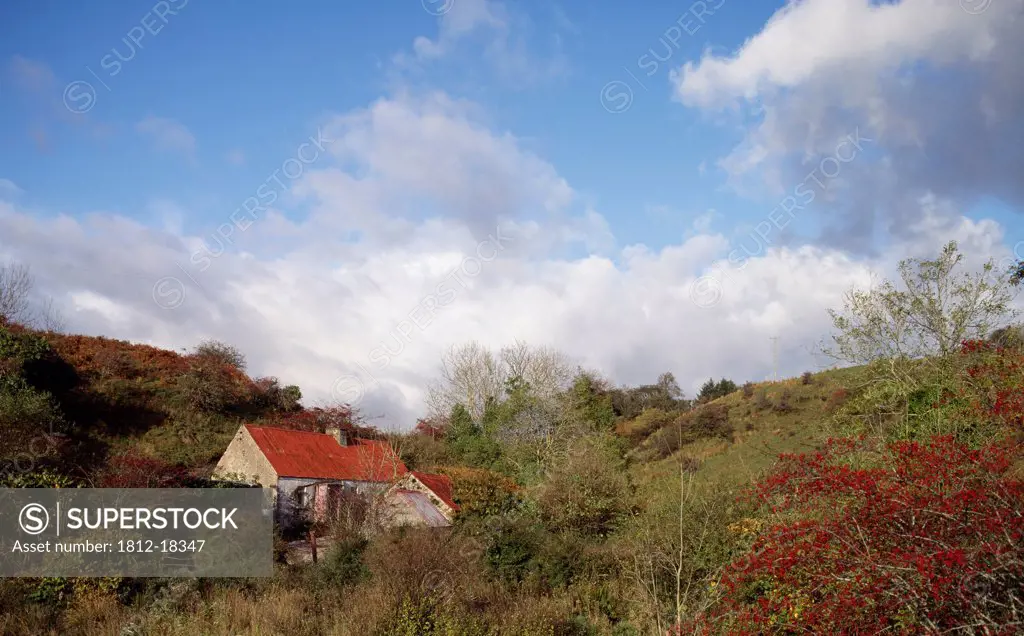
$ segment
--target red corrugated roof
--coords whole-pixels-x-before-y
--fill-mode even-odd
[[[326,434],[276,428],[245,425],[247,430],[280,477],[288,477],[361,481],[387,482],[397,477],[405,475],[408,471],[388,442],[354,438],[348,446],[341,446],[333,436]]]
[[[444,475],[425,473],[411,470],[411,474],[425,486],[433,492],[446,504],[456,511],[460,510],[460,506],[454,502],[452,491],[452,483],[449,477]]]

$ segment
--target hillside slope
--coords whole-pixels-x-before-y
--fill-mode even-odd
[[[106,338],[33,331],[16,325],[0,325],[0,422],[6,434],[0,452],[4,477],[7,481],[46,470],[79,483],[96,483],[118,458],[147,458],[153,470],[171,470],[196,475],[207,475],[241,423],[250,422],[297,428],[313,428],[329,423],[350,429],[355,424],[348,408],[306,410],[298,402],[302,395],[297,387],[283,386],[274,378],[252,378],[244,372],[244,355],[221,343],[203,343],[187,354]]]
[[[843,404],[850,389],[859,383],[864,370],[858,367],[827,371],[779,381],[751,384],[730,394],[699,406],[642,435],[631,454],[635,458],[634,469],[639,482],[657,481],[661,478],[678,478],[680,462],[687,464],[698,481],[733,486],[748,484],[776,462],[780,453],[800,452],[812,449],[831,431],[833,414]],[[619,424],[620,433],[628,432],[631,423]]]

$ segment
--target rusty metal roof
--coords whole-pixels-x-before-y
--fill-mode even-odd
[[[426,473],[411,470],[411,474],[427,488],[433,492],[442,501],[456,511],[460,511],[460,507],[453,499],[453,491],[451,479],[445,475]]]
[[[451,524],[441,511],[434,505],[426,494],[408,490],[398,490],[393,494],[407,504],[408,509],[416,514],[428,527],[443,527],[448,526]]]
[[[327,434],[267,427],[259,427],[246,424],[246,429],[280,477],[308,478],[358,481],[387,482],[406,474],[408,470],[388,442],[355,438],[346,446],[340,445],[335,437]]]

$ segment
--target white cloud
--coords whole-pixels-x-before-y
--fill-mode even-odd
[[[135,127],[138,132],[150,138],[157,150],[179,152],[191,156],[196,150],[196,139],[189,129],[184,125],[172,119],[150,115],[137,123]]]
[[[423,36],[417,37],[413,43],[413,49],[418,59],[424,60],[442,57],[450,52],[458,40],[479,31],[492,30],[502,32],[508,29],[508,16],[503,4],[492,0],[462,0],[452,4],[451,8],[439,18],[439,36],[435,41]]]
[[[354,165],[361,178],[335,172],[314,173],[295,188],[297,194],[313,197],[319,202],[313,213],[336,228],[357,229],[381,238],[404,239],[414,227],[398,220],[413,219],[440,213],[462,219],[481,240],[501,222],[513,219],[546,219],[567,215],[575,198],[573,190],[549,163],[522,149],[519,141],[509,133],[495,134],[486,127],[475,104],[449,98],[445,93],[432,93],[418,99],[407,95],[379,100],[367,108],[333,118],[324,127],[324,135],[331,140],[330,150],[342,164]],[[386,209],[388,218],[382,218],[378,211]],[[605,229],[592,225],[601,234]]]
[[[74,328],[177,348],[193,345],[205,336],[233,341],[248,353],[254,373],[273,374],[300,385],[311,402],[330,398],[335,378],[352,374],[364,381],[367,393],[360,404],[371,414],[385,414],[392,425],[409,426],[422,411],[422,392],[446,346],[474,338],[496,347],[515,338],[556,346],[620,382],[647,382],[669,369],[692,391],[708,375],[761,380],[771,371],[767,337],[778,335],[791,352],[783,357],[781,372],[792,375],[821,364],[805,349],[826,333],[826,307],[836,306],[849,285],[866,283],[873,268],[888,273],[897,256],[925,250],[926,244],[902,245],[875,261],[857,261],[839,251],[812,247],[771,249],[749,261],[742,270],[724,266],[725,237],[703,234],[655,253],[637,246],[619,252],[619,268],[609,258],[540,259],[506,253],[451,280],[448,275],[477,251],[455,225],[423,223],[417,229],[421,239],[331,266],[299,252],[277,259],[225,255],[198,278],[202,291],[168,264],[174,258],[185,260],[174,236],[147,230],[124,219],[97,217],[84,222],[32,220],[17,213],[0,215],[0,227],[6,236],[18,226],[18,255],[62,290]],[[951,235],[962,238],[966,252],[1004,253],[997,225],[963,222],[957,227],[939,226],[927,246],[931,252]],[[185,285],[185,303],[173,310],[160,309],[151,297],[154,280],[175,272]],[[691,287],[698,274],[712,272],[720,283],[721,301],[707,309],[695,305]],[[454,297],[430,316],[423,302],[447,278]],[[39,255],[60,252],[73,269]],[[116,226],[124,240],[101,242]]]
[[[391,58],[398,72],[421,71],[441,61],[459,60],[463,62],[484,59],[502,80],[521,87],[527,87],[565,74],[568,68],[566,59],[561,50],[561,37],[557,32],[552,35],[551,51],[544,55],[535,54],[531,36],[535,26],[523,12],[510,11],[505,3],[494,0],[457,0],[438,19],[438,33],[435,39],[424,36],[416,37],[412,43],[412,53],[399,53]],[[572,25],[568,18],[556,11],[555,23],[560,30],[571,31]],[[475,50],[466,47],[468,42],[478,46]]]
[[[863,72],[880,73],[896,69],[909,62],[927,60],[944,65],[966,59],[974,61],[988,59],[995,47],[1000,10],[987,11],[975,16],[968,15],[957,3],[940,0],[905,0],[877,5],[869,0],[792,0],[771,18],[760,33],[747,40],[735,56],[727,58],[706,54],[699,64],[686,63],[679,81],[679,95],[686,103],[707,106],[736,98],[753,99],[767,91],[800,86],[816,76],[847,70],[852,66]],[[1008,0],[1004,6],[1011,7],[1017,0]]]
[[[815,203],[824,225],[823,241],[863,252],[872,251],[878,233],[908,238],[917,228],[922,209],[916,202],[929,193],[951,204],[958,216],[987,196],[1024,210],[1024,155],[1018,149],[1024,134],[1024,78],[1018,61],[1024,58],[1024,0],[993,1],[981,14],[968,14],[958,3],[941,0],[906,0],[880,3],[867,0],[804,0],[790,2],[732,55],[705,54],[697,63],[689,62],[673,75],[679,100],[685,105],[716,112],[724,107],[739,115],[746,131],[733,151],[718,162],[739,190],[749,193],[748,182],[787,191],[807,175],[811,166],[834,151],[837,140],[856,131],[873,140],[863,158],[842,167],[842,190]],[[743,110],[747,105],[759,109],[753,118]]]
[[[937,199],[920,202],[928,219],[916,242],[896,245],[876,260],[856,259],[838,250],[807,245],[763,250],[739,270],[724,267],[730,241],[700,220],[686,240],[656,252],[639,244],[618,249],[602,216],[577,202],[570,187],[551,165],[524,150],[516,137],[484,127],[474,106],[434,93],[420,99],[402,95],[332,119],[325,128],[338,164],[315,165],[295,184],[295,194],[313,205],[302,221],[261,216],[204,272],[188,264],[199,237],[182,235],[172,222],[159,231],[119,216],[96,214],[82,219],[30,217],[24,210],[0,203],[0,232],[9,255],[29,263],[69,317],[71,329],[181,349],[210,336],[232,342],[248,354],[251,371],[299,384],[311,405],[337,395],[336,379],[355,375],[365,388],[358,405],[382,425],[409,427],[423,411],[423,388],[435,372],[443,349],[474,338],[494,347],[519,339],[554,346],[623,383],[649,382],[670,369],[691,393],[709,376],[761,380],[772,370],[768,336],[780,335],[783,373],[792,375],[820,365],[808,349],[828,327],[824,308],[836,305],[848,285],[866,281],[872,268],[890,268],[898,256],[936,247],[953,235],[965,239],[965,251],[1003,252],[999,227],[992,223],[948,222]],[[695,304],[694,281],[708,273],[717,277],[720,301],[706,309]],[[601,255],[567,256],[564,248],[581,242]],[[179,298],[154,285],[162,280],[185,301],[171,310],[156,304]],[[357,242],[349,239],[352,230],[363,233]],[[176,209],[165,201],[155,211]]]

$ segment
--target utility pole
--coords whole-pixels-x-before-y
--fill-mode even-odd
[[[771,336],[770,339],[772,342],[773,370],[773,382],[778,382],[778,336]]]

